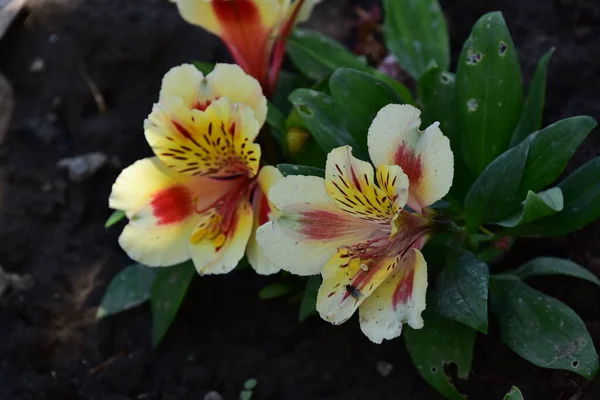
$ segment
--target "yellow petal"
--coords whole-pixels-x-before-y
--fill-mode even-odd
[[[268,259],[261,248],[260,248],[256,239],[256,230],[263,224],[268,222],[275,217],[275,211],[273,205],[268,201],[267,194],[270,189],[275,183],[284,178],[278,169],[272,166],[264,166],[261,170],[258,177],[258,185],[253,196],[253,206],[254,224],[253,231],[249,240],[246,253],[249,263],[258,274],[267,275],[276,273],[281,269]]]
[[[208,106],[205,111],[189,110],[180,98],[171,98],[168,105],[156,104],[145,123],[145,137],[156,155],[170,168],[182,174],[197,176],[210,176],[214,178],[227,178],[238,175],[246,175],[251,178],[257,173],[260,160],[260,146],[252,142],[257,136],[260,127],[250,107],[243,104],[233,103],[227,98],[220,98]]]
[[[252,228],[252,209],[250,205],[247,201],[239,201],[233,223],[229,232],[221,232],[212,239],[207,237],[199,242],[195,243],[189,240],[189,250],[193,261],[198,273],[202,275],[215,274],[224,274],[233,270],[244,255],[251,232]]]
[[[269,192],[269,199],[279,214],[274,220],[261,226],[257,232],[257,240],[268,259],[280,268],[298,275],[311,275],[318,274],[326,263],[336,252],[338,247],[360,242],[370,237],[382,227],[378,224],[360,219],[339,209],[326,192],[324,179],[312,176],[288,176],[276,183]]]
[[[454,169],[453,154],[451,150],[449,140],[440,131],[438,123],[433,124],[424,131],[420,131],[420,111],[412,106],[406,105],[390,104],[380,110],[370,126],[368,134],[368,144],[370,156],[375,165],[399,165],[407,175],[410,183],[408,205],[419,213],[423,207],[430,205],[447,194],[452,184]]]
[[[390,340],[401,335],[403,322],[415,329],[423,328],[423,320],[420,314],[426,309],[427,266],[422,254],[417,248],[408,251],[393,272],[361,305],[359,310],[361,331],[373,342],[380,343],[384,340]]]
[[[321,0],[305,0],[300,9],[296,18],[295,23],[301,23],[307,21],[310,17],[315,6],[321,2]],[[293,11],[294,6],[299,0],[295,0],[291,8]]]
[[[382,167],[378,170],[377,183],[374,178],[373,167],[368,163],[353,157],[350,146],[342,146],[331,151],[328,155],[326,167],[326,188],[329,195],[341,209],[359,218],[371,221],[378,221],[389,223],[397,211],[404,206],[408,192],[408,181],[406,176],[398,166]]]
[[[319,290],[317,300],[317,310],[322,318],[336,325],[345,322],[361,304],[365,300],[371,295],[388,276],[395,267],[397,262],[397,257],[386,258],[373,265],[369,260],[350,259],[346,250],[341,250],[329,260],[322,272],[323,282]]]

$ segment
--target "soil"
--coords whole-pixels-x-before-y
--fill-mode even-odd
[[[297,308],[280,301],[260,301],[256,293],[269,281],[245,270],[226,276],[196,278],[171,331],[156,351],[151,347],[149,307],[144,306],[98,322],[93,316],[110,279],[129,262],[116,241],[120,228],[105,230],[103,224],[109,214],[106,198],[119,169],[151,153],[143,138],[142,123],[157,98],[161,76],[171,67],[191,60],[220,61],[230,59],[219,40],[183,22],[171,4],[162,0],[30,0],[24,13],[0,42],[0,70],[9,78],[15,90],[17,106],[4,144],[0,148],[0,264],[6,272],[32,278],[28,289],[12,289],[0,299],[0,399],[200,399],[213,390],[226,399],[237,399],[247,378],[258,379],[253,399],[441,399],[414,371],[401,339],[374,346],[360,332],[356,319],[336,328],[314,317],[301,324],[297,321]],[[551,46],[557,47],[549,68],[545,123],[583,113],[600,119],[600,45],[600,5],[594,0],[547,0],[511,1],[445,0],[440,2],[448,18],[455,59],[475,20],[486,11],[502,9],[520,53],[526,82],[530,79],[538,58]],[[474,399],[501,399],[513,384],[520,386],[527,399],[600,399],[600,387],[568,372],[541,369],[528,364],[501,343],[494,322],[489,336],[478,336],[471,380],[460,386]],[[512,267],[541,254],[569,257],[600,275],[600,223],[561,239],[521,240],[497,269]],[[569,304],[583,318],[598,348],[600,344],[600,292],[588,282],[565,278],[539,278],[529,283]],[[324,0],[312,24],[344,40],[352,36],[353,5],[369,3],[346,0]],[[107,165],[82,183],[72,183],[57,165],[60,158],[100,151],[109,156]],[[600,153],[600,140],[596,132],[585,142],[568,167],[569,172]],[[390,376],[382,377],[375,367],[381,361],[394,365]],[[94,100],[89,82],[102,94],[107,108]],[[42,70],[31,68],[38,58],[44,61]]]

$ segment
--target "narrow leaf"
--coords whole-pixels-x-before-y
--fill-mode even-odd
[[[415,79],[419,79],[433,62],[446,71],[449,67],[450,54],[449,38],[445,18],[437,0],[423,0],[419,1],[403,0],[384,0],[384,6],[385,18],[383,27],[385,40],[387,46],[397,59],[399,64]]]
[[[318,291],[323,279],[319,275],[309,277],[303,295],[299,311],[299,321],[302,322],[312,315],[316,313],[316,304]]]
[[[318,176],[324,178],[325,174],[325,169],[301,165],[287,164],[277,164],[277,167],[281,173],[285,176],[292,175],[297,175]]]
[[[545,102],[547,69],[550,59],[554,52],[554,47],[544,54],[538,63],[537,67],[530,85],[528,94],[522,109],[519,121],[512,136],[511,142],[511,146],[518,144],[528,135],[540,129],[542,124],[543,110]]]
[[[550,257],[540,257],[530,261],[517,269],[505,272],[523,279],[533,276],[556,275],[564,275],[578,278],[586,280],[600,286],[600,279],[587,269],[569,260],[565,259]]]
[[[105,293],[97,312],[97,318],[101,318],[127,310],[136,306],[148,300],[150,296],[150,289],[156,276],[157,270],[140,264],[133,264],[120,271],[111,281]]]
[[[450,377],[447,373],[449,364],[455,364],[457,368],[457,376],[462,379],[467,379],[471,369],[473,350],[476,332],[467,326],[441,317],[431,311],[427,310],[423,313],[424,327],[418,330],[406,327],[403,333],[407,349],[414,365],[419,373],[430,385],[447,398],[453,400],[459,400],[467,398],[457,391]]]
[[[367,154],[367,135],[370,125],[380,109],[389,104],[394,104],[402,103],[402,100],[391,87],[381,80],[363,72],[344,68],[334,72],[329,81],[329,88],[337,109],[342,118],[347,129],[363,152]]]
[[[489,266],[467,251],[460,251],[449,257],[446,265],[439,276],[437,284],[435,311],[444,317],[459,322],[486,334],[488,327],[487,308],[489,273]]]
[[[501,340],[522,357],[537,366],[544,368],[570,370],[590,380],[598,371],[598,357],[591,338],[584,323],[575,312],[563,303],[536,290],[531,288],[516,277],[501,275],[490,280],[490,288],[491,308],[498,318],[501,330]]]
[[[285,284],[279,283],[272,283],[274,284],[269,284],[265,286],[260,290],[259,294],[259,298],[265,300],[271,299],[283,296],[288,294],[293,291],[293,287]]]
[[[205,75],[209,74],[214,68],[215,64],[201,61],[193,61],[193,65],[200,71]]]
[[[487,165],[508,148],[510,140],[519,119],[523,99],[521,75],[516,49],[501,12],[494,12],[483,15],[477,22],[464,46],[458,63],[456,80],[458,108],[457,112],[462,140],[463,156],[469,168],[476,173],[483,171]]]
[[[557,187],[538,193],[534,193],[533,191],[529,191],[526,199],[515,214],[504,220],[496,223],[498,225],[508,227],[513,227],[525,224],[556,213],[561,211],[564,205],[562,191]]]
[[[524,400],[523,396],[521,392],[518,387],[513,386],[510,391],[510,392],[506,394],[503,400]]]
[[[114,225],[124,218],[126,217],[126,215],[124,211],[119,210],[115,210],[109,217],[105,223],[105,228],[108,228]]]
[[[160,269],[152,286],[150,298],[153,318],[153,344],[156,348],[168,330],[175,318],[189,286],[193,278],[196,274],[196,270],[192,262],[190,261],[179,265],[171,267],[164,267]]]

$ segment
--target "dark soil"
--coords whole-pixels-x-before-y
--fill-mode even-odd
[[[97,323],[94,312],[110,279],[129,262],[117,244],[118,229],[104,230],[109,189],[120,168],[150,153],[143,139],[142,122],[157,98],[161,76],[171,67],[197,58],[209,61],[229,59],[219,40],[183,22],[171,4],[162,0],[30,0],[25,15],[17,21],[0,44],[0,70],[12,81],[16,94],[17,108],[5,142],[0,148],[0,263],[7,272],[32,276],[33,286],[28,290],[12,290],[0,300],[0,399],[201,399],[213,389],[227,399],[237,399],[246,378],[257,378],[255,399],[440,399],[414,371],[401,339],[375,346],[362,335],[355,319],[340,327],[333,327],[315,317],[300,325],[297,321],[297,309],[278,301],[259,301],[257,293],[267,280],[245,270],[228,276],[196,278],[178,318],[162,345],[156,350],[151,349],[149,308],[144,306]],[[502,9],[521,55],[526,80],[530,79],[539,55],[552,46],[558,48],[550,64],[545,122],[583,113],[600,118],[600,6],[596,0],[544,0],[512,1],[446,0],[441,3],[448,16],[455,56],[477,18],[486,11]],[[540,369],[528,364],[500,343],[493,321],[490,335],[478,338],[470,383],[461,385],[473,399],[501,399],[513,383],[519,386],[527,399],[600,398],[600,390],[572,373]],[[599,223],[561,239],[520,241],[502,267],[512,267],[545,253],[574,259],[600,276]],[[599,347],[600,343],[600,293],[591,284],[571,278],[533,280],[531,284],[568,303],[583,319]],[[110,156],[110,164],[81,184],[71,183],[56,164],[60,158],[98,150]],[[353,14],[350,0],[326,0],[314,20],[327,22],[326,31],[347,39]],[[600,153],[600,140],[597,133],[587,140],[568,167],[570,171]],[[84,76],[96,83],[106,102],[107,111],[101,114]],[[385,379],[375,369],[379,360],[394,364],[393,372]],[[29,67],[37,57],[45,60],[43,71],[32,72]]]

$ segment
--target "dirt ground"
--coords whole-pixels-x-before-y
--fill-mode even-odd
[[[8,291],[0,302],[0,399],[203,399],[209,391],[216,391],[225,399],[237,399],[245,380],[253,377],[259,381],[252,399],[441,399],[414,371],[401,339],[379,345],[371,344],[360,332],[356,319],[336,328],[314,317],[303,324],[297,323],[297,309],[278,301],[260,301],[256,294],[267,281],[246,270],[228,276],[196,278],[171,331],[157,351],[151,350],[150,313],[147,305],[99,322],[93,316],[109,280],[129,262],[116,241],[120,228],[104,230],[103,223],[110,213],[106,205],[110,186],[121,168],[151,153],[143,138],[142,123],[157,98],[161,77],[171,67],[190,60],[221,61],[229,58],[219,40],[183,22],[172,5],[164,0],[29,0],[27,8],[0,43],[0,70],[9,78],[15,90],[17,106],[4,144],[0,148],[0,265],[7,272],[32,278],[28,289]],[[519,51],[526,81],[530,79],[539,55],[552,46],[557,48],[550,65],[545,123],[581,113],[600,119],[600,4],[594,0],[489,0],[441,0],[449,22],[455,59],[475,20],[486,11],[503,10]],[[471,379],[460,387],[474,399],[501,399],[513,383],[521,387],[527,399],[600,399],[600,385],[587,383],[572,373],[535,368],[500,343],[493,320],[490,335],[478,337]],[[522,240],[497,269],[512,267],[541,254],[569,257],[600,275],[600,224],[596,223],[580,232],[553,240]],[[600,341],[600,292],[590,283],[561,277],[537,279],[530,283],[567,303],[583,318],[598,348]],[[353,5],[366,3],[347,0],[324,0],[312,24],[343,40],[352,36]],[[97,151],[106,154],[109,162],[92,177],[74,184],[57,164],[63,158]],[[600,141],[597,129],[579,150],[569,167],[569,171],[600,154]],[[106,110],[93,99],[90,81],[103,94]],[[384,378],[375,367],[382,361],[393,365],[392,373]]]

